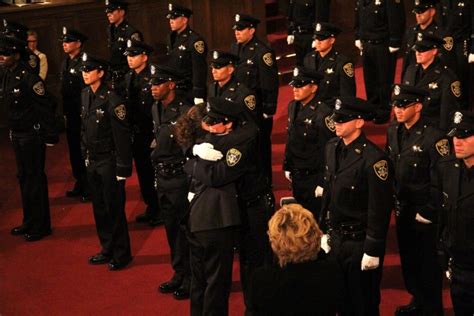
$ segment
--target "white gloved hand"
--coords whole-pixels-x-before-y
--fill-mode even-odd
[[[287,41],[288,45],[290,45],[294,43],[294,35],[288,35],[287,37]]]
[[[263,113],[263,117],[264,119],[268,119],[272,117],[273,115]]]
[[[321,186],[317,186],[314,192],[315,192],[315,197],[318,198],[316,197],[321,197],[323,196],[323,192],[324,190]]]
[[[423,217],[418,213],[417,212],[415,219],[417,221],[424,224],[430,224],[433,222]]]
[[[196,194],[192,192],[188,192],[187,198],[189,202],[191,202],[195,195]]]
[[[328,243],[329,237],[327,234],[324,234],[321,238],[321,248],[327,253],[329,253],[331,249],[331,248]]]
[[[86,158],[84,161],[85,162],[85,166],[88,167],[90,163],[89,161],[90,160]]]
[[[363,49],[362,42],[359,40],[355,40],[355,45],[361,52]]]
[[[56,144],[47,143],[44,144],[48,147],[52,147]]]
[[[468,59],[468,63],[474,63],[474,53],[470,53],[472,54],[469,54]]]
[[[202,144],[194,145],[193,147],[192,154],[199,157],[202,159],[210,161],[216,161],[222,158],[224,156],[223,155],[220,151],[212,149],[215,147],[212,144],[208,143],[200,143]]]
[[[117,181],[123,181],[127,179],[124,177],[116,176]]]
[[[194,104],[197,104],[204,103],[204,99],[200,98],[194,98]]]
[[[397,47],[389,47],[389,52],[392,53],[396,52],[401,48]]]
[[[361,269],[362,271],[371,270],[378,268],[380,261],[379,257],[373,257],[368,255],[364,253],[361,263]]]
[[[445,273],[446,277],[450,282],[451,280],[451,276],[452,278],[451,271],[450,270],[446,270]]]
[[[313,49],[316,48],[316,40],[313,40],[311,46]]]
[[[292,182],[291,173],[290,171],[284,171],[285,178],[290,182]]]

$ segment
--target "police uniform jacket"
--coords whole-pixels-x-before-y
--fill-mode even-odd
[[[182,72],[182,76],[190,81],[192,85],[192,93],[195,98],[206,98],[207,73],[208,69],[207,62],[207,54],[208,50],[207,45],[202,36],[188,27],[180,33],[175,31],[171,32],[168,39],[167,54],[169,57],[169,61],[174,69],[178,69]]]
[[[262,104],[262,111],[264,114],[271,115],[275,114],[277,103],[279,82],[278,76],[278,72],[273,50],[268,46],[254,36],[248,43],[244,44],[233,43],[231,46],[231,53],[239,56],[239,61],[236,66],[235,75],[238,81],[242,83],[256,93],[256,98],[258,102]]]
[[[85,87],[82,75],[81,66],[81,61],[82,53],[80,53],[71,59],[69,56],[63,61],[61,68],[61,91],[63,103],[63,108],[64,114],[69,115],[80,115],[81,111],[81,95],[82,91]]]
[[[319,53],[314,51],[307,54],[304,59],[304,66],[307,68],[316,70],[324,75],[324,77],[319,83],[317,92],[320,99],[328,104],[332,104],[338,96],[356,96],[356,88],[353,63],[344,55],[340,54],[333,49],[324,57],[321,57]]]
[[[291,0],[289,1],[287,17],[289,22],[288,35],[303,34],[312,34],[314,29],[312,25],[316,22],[328,22],[329,20],[330,0]]]
[[[129,39],[132,40],[142,41],[143,39],[141,32],[136,29],[136,28],[129,24],[127,20],[124,20],[118,27],[113,24],[109,24],[108,29],[108,46],[110,50],[111,54],[110,62],[112,71],[122,71],[126,72],[128,69],[127,57],[123,55],[127,47],[127,42]]]
[[[333,229],[351,225],[365,228],[364,253],[377,257],[383,255],[385,247],[385,240],[393,204],[393,167],[387,155],[362,134],[345,148],[346,152],[343,160],[339,155],[345,154],[342,152],[337,154],[339,146],[344,147],[342,139],[334,138],[328,142],[325,152],[326,169],[322,208],[323,228],[328,222]],[[338,167],[338,157],[341,161]]]
[[[437,57],[434,62],[424,71],[420,64],[413,64],[408,67],[402,81],[405,84],[414,86],[420,88],[429,90],[429,99],[423,105],[422,115],[427,119],[432,122],[439,125],[442,130],[446,130],[448,126],[448,122],[450,117],[450,113],[460,107],[461,88],[461,84],[454,73],[440,62]]]
[[[189,227],[191,232],[195,232],[218,229],[240,225],[241,221],[236,184],[236,181],[247,172],[247,166],[251,163],[248,158],[250,157],[249,150],[253,147],[248,145],[256,138],[256,130],[236,126],[234,130],[228,134],[224,135],[208,134],[205,141],[214,145],[214,149],[221,151],[224,156],[221,160],[215,162],[203,160],[198,157],[191,158],[186,163],[184,167],[186,173],[192,177],[191,191],[196,194],[190,202],[189,215]]]
[[[446,156],[450,153],[449,143],[444,133],[438,129],[429,125],[421,119],[407,131],[403,123],[392,122],[389,127],[387,133],[387,152],[393,163],[395,172],[394,189],[397,200],[404,211],[410,211],[410,214],[403,214],[414,220],[416,213],[433,222],[437,222],[440,208],[439,193],[437,186],[437,163],[440,158]],[[408,133],[405,137],[402,133]]]
[[[441,25],[447,30],[447,32],[453,36],[454,42],[458,43],[462,43],[464,51],[466,56],[471,53],[474,53],[474,5],[472,1],[464,0],[440,0]]]
[[[335,126],[332,117],[332,110],[324,103],[320,101],[318,97],[314,97],[309,103],[304,106],[298,101],[290,101],[288,108],[288,136],[285,151],[285,160],[283,166],[284,170],[290,171],[301,170],[306,170],[321,174],[321,184],[324,171],[324,149],[327,142],[335,136]]]
[[[355,25],[356,39],[359,39],[363,41],[388,42],[389,47],[401,47],[402,38],[405,27],[405,14],[403,0],[357,0],[355,8]]]
[[[101,84],[95,93],[88,87],[84,88],[82,92],[82,114],[81,147],[84,158],[90,161],[94,161],[111,159],[115,160],[117,176],[126,177],[130,176],[132,171],[132,162],[131,139],[130,132],[127,120],[127,111],[123,101],[112,91],[107,88],[105,84]]]
[[[44,83],[40,77],[32,72],[20,62],[14,69],[3,69],[2,73],[0,89],[1,103],[5,105],[7,114],[7,120],[9,129],[15,133],[30,133],[34,132],[39,133],[44,139],[45,143],[58,143],[58,137],[55,126],[54,104],[49,94],[45,89]]]

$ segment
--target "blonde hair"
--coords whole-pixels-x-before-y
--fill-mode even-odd
[[[322,233],[311,212],[305,209],[299,204],[289,204],[284,206],[273,215],[269,222],[269,228],[268,233],[272,249],[278,258],[279,264],[282,268],[289,263],[296,263],[308,261],[316,259],[319,251]]]

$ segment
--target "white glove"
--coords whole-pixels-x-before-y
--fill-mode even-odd
[[[331,249],[331,248],[328,243],[329,237],[327,234],[324,234],[321,238],[321,248],[327,253],[329,253]]]
[[[117,181],[123,181],[127,179],[124,177],[116,176]]]
[[[194,104],[197,104],[204,103],[204,99],[200,98],[194,98]]]
[[[449,281],[451,281],[451,276],[452,278],[451,271],[450,270],[446,270],[445,273],[446,276]]]
[[[315,197],[318,198],[316,197],[321,197],[323,196],[323,192],[324,190],[321,186],[317,186],[315,190]]]
[[[389,47],[389,52],[392,53],[396,52],[401,48],[397,47]]]
[[[418,213],[417,212],[415,219],[417,221],[424,224],[430,224],[433,222],[423,217]]]
[[[468,63],[474,63],[474,53],[470,53],[472,54],[469,54],[468,59]]]
[[[288,45],[290,45],[294,43],[294,35],[288,35],[287,37],[287,41]]]
[[[380,261],[379,257],[373,257],[368,255],[364,253],[361,263],[361,269],[362,271],[371,270],[378,268]]]
[[[359,40],[355,40],[355,45],[361,52],[363,49],[362,42]]]
[[[48,147],[52,147],[56,144],[47,143],[44,144]]]
[[[90,160],[86,158],[84,161],[85,162],[85,166],[88,167],[90,163],[89,161]]]
[[[263,113],[263,118],[266,119],[272,118],[273,115]]]
[[[311,46],[313,49],[316,47],[316,40],[313,40]]]
[[[196,194],[192,192],[188,192],[187,198],[189,202],[191,202],[195,195]]]
[[[285,178],[290,182],[292,182],[291,176],[291,172],[289,171],[284,171]]]
[[[222,158],[224,156],[223,155],[220,151],[212,149],[215,147],[212,144],[208,143],[200,143],[202,144],[194,145],[192,149],[193,155],[198,156],[202,159],[210,161],[216,161]]]

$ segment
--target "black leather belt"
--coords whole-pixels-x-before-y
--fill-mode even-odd
[[[388,40],[384,39],[380,39],[378,40],[362,40],[363,43],[368,43],[374,45],[380,44],[388,42]]]
[[[314,169],[292,169],[291,171],[292,175],[301,176],[311,175],[319,173],[318,172],[318,171]]]
[[[334,234],[341,237],[346,240],[352,240],[359,241],[365,239],[366,235],[366,228],[364,225],[357,223],[340,223],[336,225],[331,225],[330,234]]]

